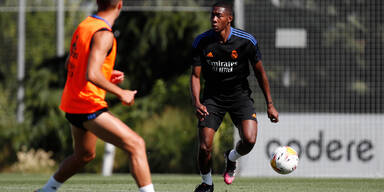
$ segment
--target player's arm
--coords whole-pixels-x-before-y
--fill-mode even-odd
[[[259,60],[254,64],[252,65],[254,72],[255,75],[259,85],[264,95],[267,105],[267,110],[268,116],[272,122],[278,122],[278,113],[274,106],[270,92],[270,88],[268,79],[261,60]]]
[[[137,91],[124,90],[119,87],[105,78],[104,74],[102,72],[102,66],[109,51],[112,48],[114,39],[113,33],[109,31],[99,31],[94,34],[90,54],[88,59],[88,63],[86,76],[87,80],[88,80],[97,86],[119,97],[122,102],[129,105],[133,104],[135,95]]]
[[[191,77],[190,82],[190,88],[192,100],[192,102],[195,108],[197,117],[200,119],[198,120],[204,120],[204,117],[209,114],[207,110],[206,106],[202,105],[200,101],[200,89],[201,91],[200,82],[201,66],[193,66],[192,69]]]

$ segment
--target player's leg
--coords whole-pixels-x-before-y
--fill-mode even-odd
[[[198,125],[199,129],[199,140],[198,159],[199,167],[202,178],[202,182],[195,190],[195,192],[212,192],[214,189],[214,185],[213,185],[211,173],[212,169],[212,157],[213,141],[214,135],[221,123],[225,114],[225,109],[221,106],[211,99],[206,99],[203,104],[207,107],[209,114],[203,121],[199,121]]]
[[[84,125],[87,129],[94,133],[97,137],[122,149],[128,153],[130,158],[130,165],[133,177],[134,177],[139,188],[152,188],[146,191],[154,191],[153,188],[151,178],[150,171],[147,159],[145,144],[144,140],[136,133],[120,120],[108,112],[104,112],[95,119],[90,121],[85,122]]]
[[[213,140],[215,132],[214,128],[203,127],[199,129],[199,143],[198,158],[198,162],[201,178],[202,176],[202,182],[199,186],[198,185],[194,191],[195,192],[213,192],[214,188],[211,172],[212,168],[212,158]]]
[[[72,133],[74,141],[74,153],[70,156],[65,159],[61,164],[58,170],[55,174],[54,177],[57,181],[61,182],[65,181],[76,173],[84,167],[88,163],[94,159],[96,155],[96,146],[97,138],[94,134],[89,131],[73,126],[72,127]]]
[[[235,178],[236,172],[236,166],[237,168],[236,162],[240,157],[249,153],[252,149],[256,141],[257,131],[257,122],[254,120],[243,120],[237,127],[239,131],[240,136],[241,140],[237,142],[235,149],[233,149],[226,151],[224,155],[225,157],[225,165],[226,165],[224,173],[224,182],[227,184],[232,184]]]
[[[239,131],[240,139],[236,145],[237,146],[233,149],[226,151],[225,156],[226,165],[224,173],[224,180],[226,184],[230,184],[234,181],[236,173],[236,162],[240,157],[249,153],[252,149],[256,141],[257,133],[257,123],[255,110],[253,106],[253,101],[248,97],[242,97],[234,106],[230,111],[231,117],[234,123],[237,127]]]
[[[211,128],[205,127],[199,129],[199,148],[198,155],[199,169],[202,175],[206,174],[210,172],[211,172],[212,164],[212,156],[213,140],[215,132],[215,130]]]
[[[240,139],[237,143],[235,149],[231,150],[231,151],[228,155],[229,160],[235,161],[241,156],[248,154],[252,149],[255,144],[257,136],[258,129],[255,109],[253,106],[253,100],[249,97],[241,97],[236,103],[232,109],[231,107],[230,115],[234,123],[238,129],[240,137]]]
[[[52,176],[46,184],[41,190],[45,192],[52,192],[57,191],[61,184],[65,182],[68,179],[75,174],[80,170],[89,162],[95,158],[95,149],[97,138],[94,134],[90,132],[72,125],[72,135],[74,142],[74,153],[65,159],[61,164],[59,168],[56,173]]]
[[[241,126],[238,126],[238,127],[240,138],[236,145],[236,153],[237,153],[241,156],[243,156],[249,153],[253,148],[255,144],[257,136],[257,130],[258,132],[257,126],[257,122],[254,120],[245,120],[241,121]],[[230,158],[231,160],[231,155]],[[237,159],[232,159],[235,160]]]

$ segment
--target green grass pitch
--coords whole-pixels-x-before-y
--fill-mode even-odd
[[[278,191],[291,192],[384,192],[384,179],[346,179],[332,178],[328,179],[322,178],[293,178],[289,176],[276,178],[255,178],[241,177],[237,178],[232,185],[225,185],[220,175],[214,175],[215,192],[274,192]],[[77,174],[69,180],[60,188],[59,192],[137,192],[138,190],[131,175],[127,174],[119,174],[109,177],[105,177],[93,174]],[[0,192],[31,192],[44,184],[50,176],[48,175],[18,174],[0,174]],[[154,174],[152,177],[157,192],[188,192],[193,191],[196,185],[200,183],[201,179],[198,175],[188,175]]]

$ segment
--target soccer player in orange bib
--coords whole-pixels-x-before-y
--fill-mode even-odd
[[[90,16],[80,23],[73,36],[71,43],[70,54],[66,62],[67,72],[67,80],[62,97],[60,108],[67,114],[65,116],[72,125],[72,133],[74,141],[74,153],[64,160],[57,171],[48,181],[45,186],[36,192],[53,192],[57,191],[61,184],[75,174],[89,162],[95,158],[95,152],[97,137],[120,148],[127,152],[130,157],[130,165],[132,174],[139,188],[139,192],[154,192],[154,188],[152,184],[150,171],[146,154],[145,142],[141,137],[120,120],[108,112],[108,106],[105,100],[106,91],[117,96],[124,104],[129,106],[134,104],[134,98],[137,91],[128,90],[124,90],[115,85],[122,82],[125,75],[121,72],[113,69],[116,56],[116,40],[111,29],[123,6],[122,0],[97,0],[98,10],[97,14]]]

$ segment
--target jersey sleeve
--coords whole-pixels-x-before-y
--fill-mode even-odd
[[[191,65],[194,66],[201,66],[202,62],[201,61],[202,57],[201,56],[201,49],[199,45],[199,42],[195,42],[197,41],[195,38],[195,41],[193,45],[192,46],[192,61]]]
[[[256,43],[250,43],[250,60],[252,64],[254,64],[258,62],[260,60],[262,60],[262,55],[259,48],[258,42],[256,40]]]

